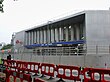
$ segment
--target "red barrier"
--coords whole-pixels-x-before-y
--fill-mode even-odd
[[[54,64],[42,63],[41,66],[41,74],[42,74],[54,77],[55,64],[54,66]]]
[[[33,81],[36,82],[45,82],[45,81],[39,78],[37,78]]]
[[[17,64],[17,61],[13,60],[11,60],[7,61],[11,63],[8,65],[12,68],[16,68]]]
[[[84,77],[84,82],[89,82],[91,79],[91,68],[84,68],[83,72],[82,70]]]
[[[10,82],[10,71],[6,68],[8,68],[9,64],[6,63],[8,63],[7,60],[1,60],[3,61],[3,65],[0,66],[0,72],[7,74],[6,75],[6,82]]]
[[[30,74],[23,74],[23,78],[22,79],[27,81],[30,82],[31,82],[32,79]]]
[[[21,82],[23,82],[25,80],[29,82],[31,82],[32,78],[31,80],[31,75],[30,74],[26,74],[21,72],[17,72],[12,70],[10,70],[10,76],[11,74],[14,78],[14,82],[16,82],[16,78],[20,78]]]
[[[10,82],[10,71],[8,70],[4,71],[6,72],[6,82]]]
[[[11,69],[16,70],[17,64],[18,63],[14,60],[7,60],[7,68],[9,69],[10,67],[10,71]]]
[[[41,70],[41,74],[43,75],[47,75],[53,77],[54,77],[54,72],[57,72],[57,77],[62,79],[59,80],[65,79],[77,81],[80,81],[81,80],[79,76],[80,76],[81,72],[84,76],[84,82],[110,82],[110,69],[106,69],[90,68],[84,68],[84,70],[82,71],[80,71],[80,67],[74,66],[59,65],[55,67],[55,65],[54,64],[42,63],[41,64],[36,62],[28,62],[22,61],[8,60],[4,60],[3,59],[4,63],[3,65],[7,67],[3,69],[2,66],[0,70],[0,71],[6,74],[6,82],[9,82],[9,77],[11,74],[14,78],[14,82],[16,82],[16,77],[20,78],[21,82],[24,80],[29,81],[27,82],[31,82],[31,76],[29,74],[25,74],[24,70],[25,71],[29,72],[38,73],[39,71],[39,67]],[[35,79],[35,82],[45,82],[43,81],[39,81],[39,79]],[[19,71],[16,71],[17,70]]]
[[[6,75],[6,82],[10,82],[10,70],[6,69],[5,70],[1,69],[0,68],[0,72],[7,74]]]
[[[9,65],[9,61],[4,59],[3,62],[4,65],[7,69]]]
[[[10,76],[11,74],[14,78],[14,82],[16,82],[17,74],[15,71],[11,70],[10,72]]]
[[[16,64],[16,69],[19,71],[23,70],[22,71],[22,72],[26,71],[27,67],[27,63],[29,62],[21,61],[17,61]]]
[[[84,71],[84,82],[110,82],[110,69],[105,69],[91,68],[85,68]],[[89,75],[87,75],[88,72]],[[89,77],[88,78],[88,76],[89,76]]]
[[[4,59],[3,62],[4,62],[3,65],[7,67],[5,68],[16,68],[16,61],[14,60],[8,60]]]
[[[38,73],[39,71],[39,69],[40,63],[34,62],[27,62],[27,67],[26,71],[31,72]]]
[[[66,79],[70,80],[79,81],[81,80],[79,76],[80,76],[80,68],[75,66],[70,66],[62,65],[58,65],[57,68],[57,73],[58,73],[57,77],[60,78]]]

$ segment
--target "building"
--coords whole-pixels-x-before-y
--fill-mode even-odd
[[[16,32],[15,39],[15,46],[16,52],[21,53],[23,53],[25,54],[21,55],[17,55],[16,54],[15,59],[20,59],[30,61],[45,62],[59,64],[70,64],[84,66],[102,67],[106,67],[104,66],[110,67],[110,59],[109,61],[110,55],[109,57],[110,51],[110,31],[109,33],[110,27],[110,10],[86,10],[88,11],[83,11],[66,17],[53,21],[49,21],[46,23],[38,26],[32,27],[34,28],[24,30],[17,33]],[[27,53],[29,54],[23,52],[32,52],[32,54]],[[29,60],[26,59],[28,58]]]

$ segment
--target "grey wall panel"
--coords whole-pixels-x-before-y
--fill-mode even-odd
[[[110,43],[110,11],[88,11],[86,14],[86,22],[85,20],[86,24],[86,37],[88,52],[90,48],[95,48],[96,46],[105,45],[109,45]],[[94,50],[93,52],[95,52]],[[90,47],[91,46],[93,47]]]
[[[15,48],[18,48],[23,46],[24,44],[25,46],[25,32],[23,31],[16,33],[15,40],[16,42],[18,39],[19,43],[15,44]]]

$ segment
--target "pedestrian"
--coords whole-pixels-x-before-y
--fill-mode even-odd
[[[7,57],[7,60],[11,60],[11,55],[10,53]]]

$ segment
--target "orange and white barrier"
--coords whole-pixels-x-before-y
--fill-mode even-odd
[[[18,63],[14,60],[8,60],[4,59],[3,61],[3,65],[7,67],[5,68],[16,68],[17,64]]]
[[[26,71],[31,72],[38,73],[39,71],[40,63],[34,62],[29,62],[27,63],[27,67]]]
[[[9,60],[3,59],[3,64],[6,68],[12,65],[9,64],[11,64]]]
[[[20,71],[24,72],[27,68],[27,62],[23,61],[16,61],[16,68],[19,72]]]
[[[41,74],[47,75],[53,77],[54,77],[55,65],[54,64],[42,63],[41,66]]]
[[[17,64],[18,63],[14,60],[10,60],[7,62],[10,62],[10,67],[12,68],[16,68]]]
[[[84,82],[110,82],[110,69],[106,69],[92,68],[85,68],[83,72],[84,72]]]
[[[58,73],[57,77],[59,78],[66,79],[70,80],[79,81],[81,80],[79,76],[80,76],[80,67],[73,66],[59,65],[57,67],[57,73]]]
[[[0,69],[0,72],[2,72],[6,74],[6,82],[9,82],[9,78],[11,74],[14,78],[14,82],[16,82],[16,78],[20,78],[21,82],[23,82],[23,80],[25,80],[29,82],[31,82],[31,76],[30,74],[26,74],[26,72],[30,72],[37,73],[40,71],[42,75],[46,75],[52,77],[54,77],[55,76],[55,72],[56,73],[56,77],[60,78],[59,82],[60,81],[64,79],[77,81],[81,81],[83,79],[85,80],[82,82],[110,82],[110,69],[92,68],[87,68],[87,67],[82,70],[81,71],[80,67],[75,66],[61,65],[57,65],[46,63],[29,62],[22,61],[8,60],[3,60],[4,62],[5,69]],[[38,78],[33,79],[36,81],[34,82],[46,82]],[[81,77],[79,76],[83,76],[83,78]]]
[[[14,77],[14,82],[16,82],[16,78],[19,78],[20,80],[20,82],[23,82],[24,80],[30,82],[31,82],[32,78],[31,80],[31,75],[30,74],[26,74],[22,72],[18,72],[11,70],[10,69],[10,73],[9,77],[10,75]]]

